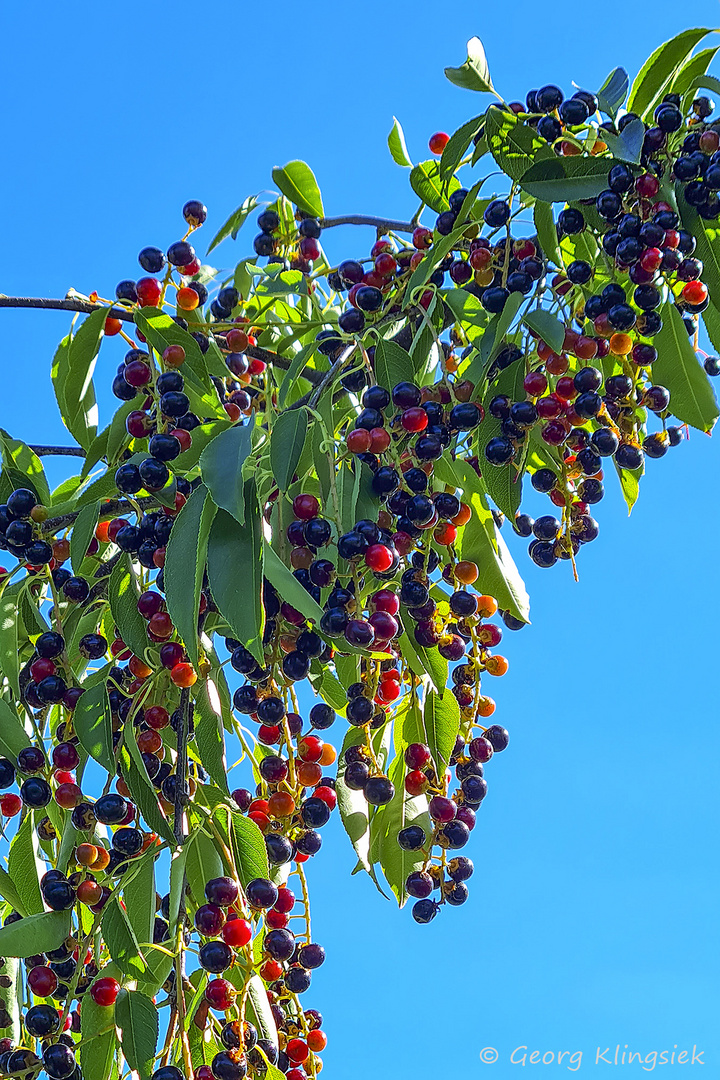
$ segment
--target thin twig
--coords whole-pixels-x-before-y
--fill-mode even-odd
[[[157,499],[153,496],[135,498],[134,504],[124,499],[108,500],[100,503],[100,516],[105,517],[134,511],[136,505],[144,509],[157,507],[159,504]],[[72,525],[77,518],[80,511],[75,511],[53,518],[48,518],[42,525],[42,534],[50,534]]]
[[[62,456],[85,457],[87,452],[81,447],[68,447],[37,445],[30,445],[29,449],[39,456]]]
[[[346,215],[330,218],[321,218],[319,224],[323,229],[346,225],[372,226],[384,232],[391,231],[412,233],[416,227],[413,222],[401,221],[366,215]]]
[[[107,304],[96,303],[76,298],[57,299],[32,297],[12,297],[0,294],[0,308],[28,308],[46,310],[62,310],[90,314],[98,309],[107,310],[109,317],[128,322],[134,323],[133,313],[123,308],[108,308]],[[293,362],[273,352],[256,345],[248,345],[245,351],[248,356],[287,371]],[[319,374],[309,370],[303,375],[312,383],[317,383],[321,380]]]

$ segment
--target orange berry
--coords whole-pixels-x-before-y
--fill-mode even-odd
[[[631,352],[633,345],[633,341],[629,334],[622,333],[613,333],[609,340],[609,346],[610,350],[614,355],[625,356]]]
[[[309,1048],[315,1053],[323,1051],[327,1044],[327,1037],[323,1031],[319,1029],[315,1029],[307,1033],[306,1041]]]
[[[299,781],[304,787],[313,787],[318,783],[322,776],[322,767],[318,763],[306,761],[301,761],[297,767],[296,774]]]
[[[450,140],[450,136],[446,133],[442,132],[436,132],[430,137],[428,145],[431,152],[436,155],[441,155]]]
[[[454,570],[456,579],[462,583],[468,585],[473,584],[477,579],[479,571],[477,565],[473,562],[467,561],[463,561],[456,564]]]
[[[122,322],[117,319],[108,317],[105,322],[104,331],[105,336],[114,336],[118,334],[122,327]]]
[[[52,546],[52,554],[57,564],[60,564],[68,559],[70,555],[70,542],[66,539],[62,539],[54,542]]]
[[[507,672],[509,664],[506,658],[499,655],[495,655],[488,658],[486,662],[486,669],[489,674],[495,676],[502,676]]]
[[[109,540],[109,536],[108,532],[110,523],[108,520],[103,522],[99,522],[95,530],[95,538],[101,543],[107,543]]]
[[[490,618],[498,611],[498,604],[494,597],[487,595],[480,595],[478,598],[478,613],[481,618]]]
[[[452,520],[452,524],[457,527],[461,527],[468,523],[472,515],[471,509],[469,505],[462,502],[460,511]]]
[[[435,541],[442,546],[447,546],[453,544],[457,537],[457,528],[452,522],[443,522],[435,528],[433,533]]]
[[[177,686],[183,688],[191,687],[197,681],[197,675],[191,663],[182,662],[177,664],[171,669],[170,676],[172,682]]]
[[[318,763],[326,767],[334,763],[337,757],[337,753],[334,746],[331,744],[325,743]]]
[[[75,853],[75,859],[78,865],[89,867],[94,863],[98,856],[98,849],[94,844],[86,843],[78,846]]]
[[[190,311],[198,307],[199,301],[199,296],[196,290],[189,287],[182,287],[177,291],[176,298],[177,306],[183,310]]]
[[[90,906],[98,903],[102,896],[102,888],[96,881],[86,880],[77,885],[77,899],[85,905]]]
[[[133,655],[128,662],[128,667],[134,676],[139,679],[145,679],[152,674],[152,668],[148,667],[141,659]]]
[[[271,795],[268,800],[268,811],[274,817],[288,817],[294,813],[296,805],[295,801],[289,793],[282,791],[278,791]]]
[[[110,854],[108,850],[103,847],[98,847],[97,852],[98,852],[97,857],[90,867],[93,871],[102,871],[109,865],[110,859]]]
[[[483,696],[479,699],[477,711],[478,715],[484,718],[491,716],[494,712],[496,708],[496,703],[492,698]]]

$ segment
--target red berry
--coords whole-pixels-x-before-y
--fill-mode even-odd
[[[234,1003],[236,991],[232,984],[228,981],[222,978],[217,978],[210,981],[207,985],[205,991],[205,998],[212,1008],[219,1011],[227,1011]]]
[[[153,705],[145,710],[144,716],[144,720],[153,730],[158,731],[166,727],[169,723],[170,719],[168,710],[160,705]]]
[[[373,595],[372,600],[376,610],[386,612],[392,615],[396,615],[399,611],[400,603],[398,595],[390,589],[380,589]]]
[[[331,809],[334,809],[337,803],[337,796],[335,790],[328,786],[321,785],[313,790],[313,797],[320,799]]]
[[[272,929],[284,929],[288,923],[288,916],[283,913],[270,909],[265,916],[266,925]]]
[[[399,624],[393,615],[383,611],[376,611],[369,617],[368,621],[373,628],[376,637],[375,648],[379,647],[379,641],[388,641],[396,636],[399,632]]]
[[[389,277],[397,270],[397,263],[393,255],[388,252],[382,252],[376,259],[374,265],[376,272],[383,277]]]
[[[58,978],[55,972],[51,968],[44,966],[35,966],[30,971],[27,977],[28,983],[34,994],[39,997],[48,997],[52,995],[57,987],[58,983]]]
[[[193,685],[197,679],[197,675],[191,663],[182,662],[177,664],[171,669],[170,676],[172,682],[177,686],[181,688],[187,688]]]
[[[365,453],[369,451],[371,443],[371,434],[369,430],[362,429],[355,429],[348,434],[347,439],[347,445],[349,450],[353,453]]]
[[[686,283],[682,291],[682,296],[689,304],[696,305],[702,304],[707,297],[708,291],[704,283],[698,280],[694,280]]]
[[[63,783],[56,789],[54,797],[57,804],[64,809],[74,809],[82,800],[82,792],[79,786],[73,783]]]
[[[409,432],[419,432],[425,429],[428,425],[428,417],[427,413],[423,408],[417,407],[412,407],[405,410],[401,416],[401,423],[403,428]]]
[[[150,590],[141,594],[137,602],[137,608],[139,612],[144,618],[148,620],[154,615],[163,609],[165,605],[163,598],[160,593]]]
[[[422,226],[418,226],[414,231],[412,235],[412,242],[415,248],[419,250],[424,250],[430,247],[433,239],[433,234],[431,230]]]
[[[377,543],[370,546],[365,553],[365,560],[368,567],[374,571],[383,572],[387,570],[391,567],[394,558],[393,553],[390,548],[383,544]]]
[[[566,401],[570,400],[577,395],[577,390],[575,386],[574,381],[570,376],[559,378],[556,383],[555,392],[556,395]]]
[[[107,1007],[114,1005],[120,990],[120,984],[113,977],[103,977],[96,980],[92,985],[90,989],[90,994],[93,1000],[98,1006]]]
[[[405,761],[409,768],[415,770],[425,768],[431,760],[431,753],[429,749],[426,745],[418,743],[410,743],[406,749],[404,757]]]
[[[649,172],[638,177],[635,182],[635,188],[638,195],[642,198],[651,198],[655,196],[659,189],[659,183],[658,178]]]
[[[418,770],[413,770],[406,775],[404,784],[406,792],[412,796],[418,796],[422,794],[427,790],[428,784],[428,779],[422,771]]]
[[[170,615],[166,612],[160,611],[151,616],[148,623],[148,632],[156,638],[163,640],[167,638],[173,633],[174,627]]]
[[[547,378],[542,371],[534,371],[527,374],[523,382],[523,386],[526,393],[532,397],[539,397],[544,394],[547,388]]]
[[[7,793],[0,796],[0,813],[6,817],[12,817],[17,815],[22,808],[22,801],[19,796],[13,793]]]
[[[179,664],[183,656],[183,648],[178,642],[168,642],[161,646],[160,651],[160,661],[163,667],[168,669],[172,669]]]
[[[444,796],[434,796],[430,801],[428,809],[431,816],[435,821],[442,823],[446,823],[454,819],[457,808],[453,800]]]
[[[302,738],[298,743],[298,751],[299,755],[303,761],[313,762],[317,762],[321,759],[324,744],[323,740],[316,736],[309,735]]]
[[[296,518],[303,520],[309,520],[318,516],[320,508],[319,500],[314,496],[309,494],[301,494],[296,496],[293,500],[292,508]]]
[[[156,306],[162,292],[162,285],[158,279],[151,277],[144,277],[136,282],[136,290],[140,303],[146,306]]]
[[[291,1061],[295,1063],[301,1063],[305,1061],[309,1055],[309,1049],[308,1045],[303,1039],[297,1038],[293,1038],[288,1041],[286,1048],[286,1052]]]
[[[432,153],[437,155],[441,155],[446,146],[449,141],[450,137],[447,133],[441,132],[436,132],[429,138],[429,148]]]
[[[283,886],[278,889],[278,896],[274,906],[275,910],[285,913],[289,913],[292,909],[295,903],[295,894],[288,888]]]

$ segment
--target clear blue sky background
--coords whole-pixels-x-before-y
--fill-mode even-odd
[[[350,878],[353,856],[337,822],[328,827],[322,856],[312,868],[313,927],[330,954],[306,1000],[323,1011],[329,1036],[325,1075],[351,1080],[445,1075],[510,1077],[523,1070],[507,1061],[512,1048],[584,1051],[581,1074],[593,1074],[596,1045],[643,1050],[703,1046],[709,1075],[719,1075],[718,995],[717,704],[717,443],[694,432],[690,441],[650,467],[631,520],[616,489],[598,509],[601,539],[581,554],[578,586],[565,563],[546,572],[531,567],[520,541],[512,544],[533,596],[533,626],[504,640],[511,673],[492,688],[511,735],[510,749],[489,765],[490,792],[470,845],[476,868],[468,904],[422,929],[381,899],[368,879]],[[411,155],[421,161],[433,130],[453,131],[488,100],[450,86],[441,69],[463,62],[466,38],[478,33],[485,43],[495,83],[508,99],[549,81],[596,89],[616,63],[634,73],[653,47],[685,27],[686,8],[663,0],[650,6],[623,2],[490,5],[458,1],[449,8],[404,2],[340,5],[322,0],[303,10],[285,0],[265,9],[232,3],[151,5],[128,2],[117,8],[15,5],[4,17],[2,259],[0,290],[9,294],[62,296],[68,287],[109,295],[120,278],[138,275],[137,251],[147,243],[165,247],[181,234],[183,201],[194,196],[207,202],[213,231],[246,195],[269,186],[271,166],[299,156],[314,166],[329,213],[366,212],[406,217],[416,206],[405,175],[390,159],[385,141],[395,113],[404,124]],[[53,349],[70,322],[64,314],[2,311],[2,425],[27,441],[63,441],[48,375]],[[121,342],[105,347],[96,377],[105,419],[112,405],[109,389]],[[347,256],[365,252],[370,236],[357,230],[332,241]],[[228,267],[249,250],[250,230],[217,254]],[[717,22],[718,5],[701,0],[692,7],[693,25]],[[487,1045],[499,1049],[499,1063],[482,1066],[478,1052]]]

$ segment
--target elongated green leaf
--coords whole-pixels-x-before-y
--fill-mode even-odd
[[[426,284],[436,268],[456,245],[459,238],[467,228],[464,223],[454,229],[449,235],[445,236],[435,233],[433,239],[433,244],[417,267],[413,270],[406,288],[404,307],[408,306],[416,299],[413,294],[420,287]],[[462,211],[458,218],[463,219]]]
[[[135,739],[131,724],[125,728],[125,743],[122,747],[119,756],[121,772],[133,799],[150,829],[174,845],[174,837],[168,821],[161,812],[157,793],[150,780]]]
[[[28,815],[24,819],[10,845],[8,856],[8,872],[16,887],[24,908],[29,915],[35,915],[43,912],[43,904],[39,882],[40,878],[45,871],[45,865],[41,855],[32,815]]]
[[[274,1018],[268,999],[267,991],[262,981],[258,975],[251,975],[248,986],[248,1002],[254,1015],[255,1024],[262,1038],[269,1040],[275,1048],[278,1044],[278,1038],[277,1029]],[[273,1079],[268,1076],[268,1080]]]
[[[383,873],[398,901],[401,908],[407,900],[405,884],[408,875],[422,866],[425,857],[422,851],[406,851],[397,843],[397,835],[403,829],[412,825],[420,826],[428,837],[432,832],[432,823],[427,809],[428,803],[426,796],[411,797],[404,789],[405,770],[404,755],[402,751],[395,756],[388,773],[396,791],[391,802],[379,809],[371,821],[372,844],[370,857],[380,862]]]
[[[109,1080],[113,1070],[117,1041],[114,1006],[107,1007],[96,1005],[90,993],[86,993],[81,1012],[80,1063],[85,1080]],[[112,977],[120,981],[122,977],[122,973],[115,963],[111,963],[104,966],[97,977]]]
[[[522,487],[522,477],[518,475],[514,461],[504,466],[491,465],[485,458],[485,448],[491,439],[501,434],[501,421],[489,414],[487,407],[490,399],[497,394],[513,394],[512,401],[524,399],[523,382],[525,371],[522,361],[518,360],[502,371],[495,384],[489,388],[485,401],[486,416],[477,433],[477,451],[483,478],[481,483],[476,474],[466,466],[462,466],[466,484],[473,491],[480,493],[484,490],[503,513],[513,521],[521,501]],[[479,519],[470,522],[470,532],[483,529],[481,520],[487,520],[487,514],[481,514]]]
[[[338,769],[336,783],[339,813],[342,823],[362,866],[377,884],[370,854],[371,833],[370,828],[370,807],[362,792],[348,787],[344,780],[346,765],[344,754],[349,747],[364,744],[366,736],[362,729],[351,727],[346,733],[338,759]],[[381,768],[385,767],[388,757],[390,742],[390,732],[387,727],[372,734],[373,750]]]
[[[413,164],[408,152],[402,127],[396,117],[393,117],[393,126],[388,136],[387,142],[393,160],[399,165],[405,167],[412,167]]]
[[[7,679],[16,697],[20,697],[19,682],[18,627],[18,593],[5,586],[0,595],[0,670]]]
[[[115,770],[115,763],[112,746],[112,727],[106,685],[103,681],[83,691],[73,714],[73,728],[83,748],[108,772],[112,774]]]
[[[506,338],[524,300],[523,294],[515,292],[510,294],[502,311],[493,316],[482,338],[480,346],[480,358],[484,365],[482,371],[472,376],[477,381],[481,374],[485,374],[494,359],[506,343]]]
[[[26,957],[58,948],[69,935],[72,924],[72,911],[52,911],[32,915],[0,928],[0,956]]]
[[[133,572],[129,555],[124,554],[114,568],[109,579],[108,594],[111,613],[123,641],[139,659],[144,659],[145,651],[149,644],[146,623],[136,606],[140,593],[137,581]]]
[[[624,104],[629,88],[629,78],[626,71],[621,67],[617,67],[610,73],[597,93],[600,110],[610,116],[614,118],[618,110]]]
[[[471,506],[474,515],[464,528],[460,543],[461,557],[477,564],[479,572],[476,588],[495,597],[501,607],[525,622],[529,622],[529,598],[523,581],[500,533],[497,528],[483,492],[482,483],[469,465],[457,461],[457,466],[462,470],[464,498]]]
[[[205,360],[198,344],[189,331],[185,330],[175,323],[171,316],[155,307],[145,307],[134,312],[135,323],[150,344],[162,354],[169,345],[181,345],[185,352],[185,359],[182,369],[182,373],[185,380],[185,391],[192,397],[193,392],[202,396],[205,391],[212,391],[202,402],[207,405],[206,414],[214,410],[215,415],[222,417],[224,412],[208,376]]]
[[[446,67],[444,71],[446,78],[455,85],[465,89],[480,92],[494,92],[494,89],[482,43],[478,37],[473,37],[467,43],[467,59],[459,68]]]
[[[3,463],[14,469],[25,478],[23,486],[28,487],[35,491],[40,502],[47,506],[51,501],[50,491],[41,460],[29,446],[20,440],[14,439],[4,430],[0,429],[2,436]]]
[[[131,1069],[139,1074],[141,1080],[148,1080],[153,1070],[153,1060],[155,1055],[159,1031],[159,1020],[157,1008],[151,999],[138,990],[128,990],[122,989],[117,999],[115,1009],[115,1017],[121,1032],[121,1042],[123,1053]]]
[[[242,885],[246,886],[252,880],[259,877],[269,878],[270,874],[268,863],[267,850],[263,836],[257,824],[238,812],[230,811],[231,837],[238,871]]]
[[[451,137],[442,154],[439,167],[441,178],[445,180],[456,171],[469,147],[484,121],[484,114],[465,122]]]
[[[153,934],[156,900],[153,851],[147,851],[133,866],[133,877],[126,873],[123,885],[123,897],[128,922],[137,942],[141,945],[153,942]]]
[[[322,617],[323,609],[306,590],[268,544],[264,544],[264,574],[277,591],[280,597],[312,621],[318,623]]]
[[[145,969],[145,964],[140,954],[139,943],[125,911],[117,899],[111,899],[104,908],[102,918],[102,936],[112,958],[124,974],[134,978],[141,976]]]
[[[284,167],[275,167],[272,171],[273,180],[282,193],[287,198],[302,211],[314,217],[321,218],[324,212],[320,190],[313,172],[305,162],[298,160],[288,162]]]
[[[231,514],[241,525],[244,521],[244,485],[242,468],[251,448],[252,428],[249,423],[243,426],[234,426],[221,433],[206,446],[200,457],[200,467],[203,480],[213,498],[216,505]]]
[[[376,348],[374,366],[375,374],[378,384],[390,391],[401,381],[414,381],[415,371],[413,361],[409,354],[400,345],[390,340],[379,340]]]
[[[683,96],[689,91],[703,85],[706,73],[720,46],[706,48],[693,55],[679,70],[674,77],[670,86],[671,92],[679,94]]]
[[[705,222],[694,207],[687,203],[683,191],[684,185],[677,181],[675,185],[677,204],[684,228],[696,239],[696,254],[703,262],[702,280],[708,287],[711,300],[716,307],[720,304],[720,228],[717,222]]]
[[[263,570],[263,547],[261,538],[260,517],[253,480],[245,482],[245,524],[241,525],[223,509],[218,510],[211,526],[208,544],[208,576],[211,593],[219,610],[232,630],[232,635],[251,651],[260,664],[264,663],[262,640],[264,613],[261,601],[261,590]]]
[[[292,482],[305,442],[308,426],[308,411],[303,407],[281,413],[276,419],[270,434],[270,462],[274,478],[282,492],[286,492]]]
[[[616,163],[614,159],[576,156],[559,158],[559,157],[538,161],[525,172],[521,179],[522,187],[529,195],[547,202],[568,202],[596,197],[607,185],[608,170]]]
[[[720,79],[709,75],[704,75],[692,80],[691,88],[696,89],[700,88],[707,89],[714,93],[720,93]],[[713,54],[719,50],[715,49],[713,50],[705,50],[705,52],[712,52]]]
[[[93,538],[98,521],[100,508],[98,502],[92,502],[80,510],[73,526],[70,544],[70,555],[73,572],[78,575],[89,546]]]
[[[423,711],[423,725],[427,744],[432,754],[437,776],[443,777],[447,768],[459,732],[460,720],[459,706],[453,694],[447,693],[440,696],[431,690],[425,696]]]
[[[193,663],[198,664],[198,614],[206,560],[209,532],[217,510],[214,500],[210,498],[206,487],[201,484],[192,493],[175,520],[167,546],[164,570],[164,581],[168,611]]]
[[[719,415],[718,405],[708,378],[691,345],[680,313],[672,302],[668,300],[662,311],[663,326],[654,340],[659,355],[653,365],[653,378],[670,391],[670,411],[681,421],[706,432],[711,431]]]
[[[519,181],[535,162],[546,158],[554,159],[554,155],[547,142],[539,137],[534,128],[520,120],[516,114],[496,106],[492,106],[486,111],[485,132],[490,152],[503,170],[512,180]]]
[[[0,698],[0,755],[7,757],[15,764],[17,763],[17,754],[25,747],[30,745],[31,741],[23,725],[14,710],[4,699]]]
[[[448,195],[461,186],[454,176],[445,184],[441,181],[438,161],[428,160],[413,167],[410,173],[410,183],[413,190],[425,204],[438,214],[449,209]]]
[[[78,443],[86,449],[90,447],[97,433],[97,409],[92,379],[96,358],[103,335],[105,322],[109,309],[98,309],[84,320],[71,340],[67,350],[55,355],[59,364],[55,387],[62,418],[66,426]]]
[[[523,322],[533,331],[556,353],[562,353],[565,334],[565,325],[547,310],[538,308],[524,316]]]
[[[443,695],[448,677],[448,662],[441,655],[436,647],[425,648],[420,645],[405,631],[399,638],[402,654],[412,672],[421,679],[427,675],[433,688],[438,695]],[[412,625],[412,621],[403,609],[403,625]]]
[[[715,352],[720,354],[720,310],[711,302],[702,314],[703,324]]]
[[[195,684],[194,700],[195,704],[195,729],[196,741],[201,763],[221,790],[229,793],[227,781],[227,767],[225,756],[221,700],[214,682],[209,678]]]
[[[240,229],[247,218],[259,204],[258,196],[248,196],[243,202],[230,216],[214,236],[207,250],[207,255],[220,243],[229,236],[235,239]]]
[[[644,471],[644,467],[634,470],[622,469],[615,465],[616,472],[619,479],[621,488],[628,510],[628,514],[630,514],[639,495],[639,482]]]
[[[697,45],[710,31],[705,28],[687,29],[661,45],[650,55],[633,82],[627,106],[628,110],[636,113],[643,118],[650,114],[665,90],[668,82],[672,80]]]
[[[538,200],[533,207],[534,222],[541,248],[546,257],[558,267],[563,266],[558,240],[556,226],[551,205]]]
[[[23,916],[27,916],[28,912],[17,888],[16,884],[4,868],[0,866],[0,894],[11,906],[16,911]]]
[[[222,876],[225,872],[223,861],[212,839],[202,829],[196,828],[187,844],[187,859],[185,868],[189,890],[197,906],[205,903],[204,885],[210,880]]]

